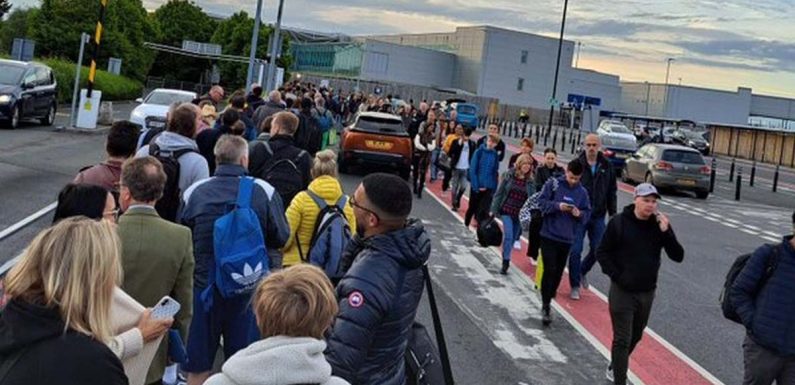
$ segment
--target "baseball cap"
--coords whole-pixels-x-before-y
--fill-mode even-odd
[[[635,187],[634,193],[634,197],[644,197],[652,195],[656,196],[659,199],[661,199],[661,195],[658,192],[656,188],[652,185],[648,183],[642,183]]]

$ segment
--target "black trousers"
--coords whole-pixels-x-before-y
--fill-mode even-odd
[[[571,244],[565,243],[542,237],[540,244],[544,267],[541,289],[543,307],[549,307],[552,299],[554,299],[566,265]]]
[[[540,233],[542,226],[543,220],[540,216],[536,219],[537,218],[533,218],[530,225],[528,235],[528,243],[527,256],[537,260],[539,252],[541,245],[541,238]]]
[[[470,199],[468,208],[465,214],[465,220],[464,224],[469,227],[472,218],[475,217],[476,221],[481,222],[484,217],[487,216],[493,197],[493,190],[477,191],[473,189],[470,189]]]
[[[795,357],[790,357],[782,356],[756,343],[747,334],[743,344],[745,373],[744,378],[743,385],[771,385],[775,380],[778,385],[788,385],[795,384]]]
[[[424,153],[422,154],[415,154],[412,160],[413,178],[413,184],[414,190],[420,192],[423,190],[424,186],[430,159],[430,153]]]
[[[614,385],[625,385],[627,380],[627,374],[630,355],[641,339],[649,318],[655,294],[654,290],[647,292],[635,293],[625,291],[612,282],[609,293],[609,307],[614,335],[611,356],[611,364],[614,375]],[[543,256],[546,262],[546,255]]]

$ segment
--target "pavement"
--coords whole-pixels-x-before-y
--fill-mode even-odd
[[[520,249],[514,253],[512,267],[507,276],[498,275],[500,255],[496,248],[481,248],[476,244],[474,233],[462,225],[460,217],[448,208],[449,197],[443,196],[437,183],[428,185],[423,199],[415,200],[413,215],[423,219],[434,242],[430,265],[456,380],[461,384],[603,384],[611,334],[604,295],[609,289],[608,279],[596,269],[588,276],[593,290],[583,292],[583,300],[576,302],[568,299],[568,282],[564,278],[554,309],[555,321],[551,328],[541,328],[539,316],[540,300],[531,282],[535,268]],[[719,191],[704,201],[685,194],[666,194],[660,209],[671,217],[672,225],[686,250],[685,262],[677,264],[665,259],[661,267],[658,288],[649,328],[631,363],[632,379],[635,384],[729,384],[742,382],[742,327],[722,318],[717,300],[726,272],[736,256],[751,251],[762,243],[779,241],[781,235],[791,232],[790,220],[791,208],[747,199],[737,202]],[[62,186],[70,181],[79,169],[102,160],[104,136],[56,131],[50,127],[30,126],[13,131],[0,129],[0,181],[6,187],[0,191],[0,232],[53,202]],[[46,215],[13,235],[0,240],[0,264],[19,254],[36,233],[49,224],[52,215]],[[341,175],[344,191],[352,193],[363,174]],[[631,186],[621,183],[618,206],[629,205]],[[432,330],[428,306],[423,300],[417,318]],[[517,151],[516,140],[507,139],[509,152]],[[124,117],[124,111],[118,106],[117,117]]]

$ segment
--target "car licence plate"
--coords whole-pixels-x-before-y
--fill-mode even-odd
[[[685,179],[681,179],[677,180],[677,182],[679,185],[688,186],[694,186],[696,185],[696,181],[695,180]]]
[[[616,153],[615,157],[621,159],[625,159],[629,157],[629,154],[625,153]]]
[[[389,142],[381,141],[370,140],[366,140],[365,142],[365,146],[370,149],[379,150],[390,150],[393,146],[394,144]]]

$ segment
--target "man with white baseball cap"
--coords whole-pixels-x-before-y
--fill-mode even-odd
[[[622,213],[614,216],[610,221],[596,255],[604,273],[610,277],[609,306],[614,335],[612,347],[611,362],[607,370],[607,379],[618,385],[625,385],[629,360],[629,356],[641,338],[648,321],[654,297],[661,260],[661,251],[664,249],[671,260],[680,263],[684,260],[684,250],[674,233],[667,216],[658,211],[658,201],[661,197],[656,188],[649,183],[642,183],[634,189],[634,203],[625,207]]]

